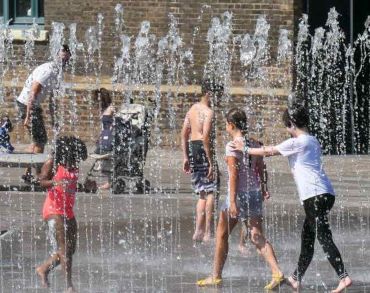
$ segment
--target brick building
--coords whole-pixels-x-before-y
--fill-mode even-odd
[[[63,22],[66,27],[66,38],[68,34],[68,24],[77,23],[77,34],[79,41],[83,43],[85,33],[88,27],[97,25],[97,14],[102,13],[104,17],[103,46],[104,71],[109,73],[114,57],[117,53],[114,45],[115,7],[117,3],[121,3],[124,9],[123,15],[124,23],[123,33],[132,36],[137,36],[142,21],[147,20],[151,23],[151,32],[159,38],[167,34],[169,20],[168,16],[171,12],[178,20],[180,33],[185,43],[189,43],[193,35],[195,26],[199,26],[199,35],[196,39],[194,51],[195,55],[195,61],[200,67],[207,57],[208,45],[205,37],[213,16],[219,16],[226,11],[233,12],[233,34],[253,33],[257,17],[262,14],[266,15],[268,21],[271,25],[270,34],[271,47],[276,49],[279,29],[284,28],[293,32],[296,23],[302,12],[302,0],[239,0],[217,1],[208,0],[204,1],[184,0],[140,0],[108,1],[92,0],[73,1],[33,0],[24,1],[16,0],[3,0],[4,4],[9,2],[6,14],[0,10],[0,13],[6,18],[20,19],[11,23],[15,29],[22,29],[22,25],[35,16],[37,21],[44,29],[50,33],[52,22]],[[48,41],[36,42],[36,58],[38,62],[48,56]],[[24,48],[22,41],[17,42],[17,55],[22,57]],[[30,16],[24,17],[17,17],[16,12],[22,13]],[[31,9],[38,5],[36,13]],[[209,5],[210,9],[203,6]],[[201,16],[201,22],[197,19]],[[13,2],[15,7],[11,7]],[[16,7],[17,2],[20,7]]]

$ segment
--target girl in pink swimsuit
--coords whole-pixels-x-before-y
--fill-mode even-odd
[[[57,139],[54,153],[52,158],[45,162],[42,168],[40,176],[40,185],[47,188],[47,194],[43,208],[43,219],[48,223],[48,238],[52,248],[50,256],[43,264],[37,267],[36,271],[40,277],[43,287],[49,287],[48,276],[50,271],[60,264],[62,265],[66,280],[67,288],[66,292],[75,292],[72,283],[72,256],[75,250],[77,235],[77,225],[73,210],[79,170],[78,163],[87,158],[87,150],[85,144],[80,140],[74,137],[61,137]]]

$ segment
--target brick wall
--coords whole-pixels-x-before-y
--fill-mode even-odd
[[[282,136],[286,135],[281,122],[281,112],[286,106],[286,98],[285,94],[263,96],[256,94],[249,96],[237,92],[232,94],[229,101],[222,101],[216,110],[217,116],[217,124],[218,140],[221,145],[223,144],[223,138],[227,137],[225,130],[225,123],[223,113],[234,107],[238,107],[245,108],[249,106],[252,110],[248,115],[251,135],[255,136],[267,143],[280,141]],[[88,143],[93,144],[98,137],[100,130],[99,110],[92,101],[91,92],[84,90],[74,90],[69,92],[67,97],[59,99],[58,105],[60,116],[64,122],[63,125],[63,133],[76,135]],[[158,118],[159,135],[155,133],[153,124],[152,131],[152,144],[155,145],[159,142],[160,146],[171,146],[178,147],[180,144],[180,133],[182,124],[186,113],[192,104],[198,101],[200,95],[196,92],[200,90],[191,88],[190,90],[181,91],[178,95],[172,95],[168,96],[168,92],[163,92],[161,99],[160,112]],[[30,139],[27,133],[17,119],[17,113],[14,98],[22,88],[6,87],[6,99],[0,111],[0,115],[6,114],[9,115],[15,126],[12,136],[12,142],[21,143],[29,143]],[[146,91],[143,95],[149,99],[138,98],[138,92],[133,93],[137,97],[135,102],[145,103],[150,110],[154,108],[153,91]],[[43,106],[45,121],[45,125],[48,132],[48,137],[52,139],[53,135],[48,108],[45,102]],[[115,93],[113,103],[116,109],[120,108],[122,99],[122,95]],[[174,113],[174,125],[170,125],[170,121],[169,117],[171,112]],[[263,127],[258,129],[258,125]]]
[[[279,29],[284,28],[294,31],[294,25],[300,14],[302,0],[230,0],[226,1],[218,0],[151,0],[126,0],[122,1],[100,0],[84,0],[80,1],[70,0],[59,1],[51,0],[44,0],[45,14],[45,29],[50,30],[52,21],[62,22],[67,26],[72,23],[77,23],[77,34],[79,41],[83,42],[86,29],[90,26],[96,25],[97,13],[104,13],[104,28],[102,56],[103,60],[103,72],[110,74],[114,57],[117,53],[117,39],[114,33],[114,8],[117,3],[121,3],[124,7],[124,19],[125,25],[124,34],[136,36],[142,21],[147,20],[151,21],[151,32],[160,38],[166,35],[168,28],[168,14],[172,13],[179,19],[179,29],[185,43],[189,45],[195,25],[199,23],[199,34],[195,41],[194,49],[195,61],[195,71],[198,77],[202,73],[208,52],[208,44],[205,36],[210,25],[211,18],[219,15],[228,10],[233,13],[233,34],[253,33],[257,17],[264,13],[271,25],[270,34],[270,43],[273,57],[276,51]],[[36,56],[37,63],[42,63],[49,56],[48,43],[38,43],[36,47]],[[210,4],[212,9],[205,9],[201,22],[197,22],[203,4]],[[15,46],[17,55],[20,59],[23,55],[23,44],[19,43]],[[80,71],[83,70],[80,57]],[[68,39],[68,29],[65,34]],[[236,78],[241,75],[235,74]]]

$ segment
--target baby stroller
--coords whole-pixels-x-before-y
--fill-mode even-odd
[[[95,160],[86,178],[85,183],[89,181],[91,177],[97,177],[96,172],[108,174],[112,192],[116,194],[122,193],[127,189],[135,192],[142,193],[149,190],[149,181],[144,180],[144,167],[147,153],[150,134],[150,123],[148,113],[143,105],[137,104],[123,104],[119,112],[114,115],[113,122],[112,136],[110,140],[107,134],[102,136],[101,139],[105,138],[111,142],[111,148],[107,147],[107,142],[103,143],[104,148],[98,148],[98,154],[91,155]],[[97,167],[100,162],[100,168]]]

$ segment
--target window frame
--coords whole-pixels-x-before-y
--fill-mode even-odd
[[[40,0],[30,0],[31,4],[31,16],[27,16],[17,17],[16,14],[16,5],[17,5],[16,1],[12,0],[3,0],[3,16],[4,22],[8,22],[11,18],[10,25],[13,27],[24,27],[32,24],[34,19],[35,19],[36,23],[42,27],[43,27],[44,23],[44,17],[39,17],[38,12],[39,14],[39,4]]]

